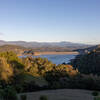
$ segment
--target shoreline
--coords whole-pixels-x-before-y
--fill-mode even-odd
[[[34,52],[34,56],[45,55],[59,55],[70,54],[68,55],[73,54],[79,55],[78,54],[80,53],[78,52]]]

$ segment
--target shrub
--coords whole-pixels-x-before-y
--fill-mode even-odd
[[[2,99],[4,94],[4,90],[2,89],[0,89],[0,99]]]
[[[99,92],[95,91],[91,94],[94,96],[98,96],[99,94]]]
[[[21,100],[27,100],[27,96],[25,95],[21,95],[20,98],[21,96]]]
[[[44,95],[40,97],[40,100],[48,100],[47,96]]]
[[[18,100],[16,90],[12,87],[8,86],[4,91],[4,100]]]
[[[18,98],[17,99],[17,94],[15,90],[14,88],[13,90],[13,88],[9,86],[4,89],[0,89],[0,98],[2,98],[4,100],[17,100]]]
[[[94,100],[100,100],[100,97],[95,97]]]

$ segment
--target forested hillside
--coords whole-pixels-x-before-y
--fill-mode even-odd
[[[99,46],[93,49],[90,50],[92,51],[88,51],[90,52],[83,54],[85,55],[79,55],[75,58],[77,59],[72,60],[72,62],[71,62],[74,68],[77,68],[81,73],[88,74],[100,75],[100,47]]]

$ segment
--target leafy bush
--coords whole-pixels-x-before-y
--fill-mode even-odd
[[[100,97],[94,97],[94,100],[100,100]]]
[[[99,94],[99,92],[95,91],[91,94],[94,96],[98,96]]]
[[[48,100],[47,96],[43,95],[41,97],[40,95],[40,100]]]
[[[4,90],[2,89],[0,89],[0,99],[2,99],[4,94]]]
[[[14,88],[10,87],[6,87],[5,89],[1,89],[0,92],[1,96],[0,94],[0,97],[4,99],[2,100],[17,100],[18,98],[17,99],[17,94]]]
[[[22,95],[20,96],[21,100],[27,100],[27,96],[26,95]]]

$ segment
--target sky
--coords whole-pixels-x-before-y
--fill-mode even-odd
[[[66,41],[78,43],[96,44],[100,44],[100,0],[0,0],[0,40],[13,41],[29,41],[48,42],[53,42]]]

